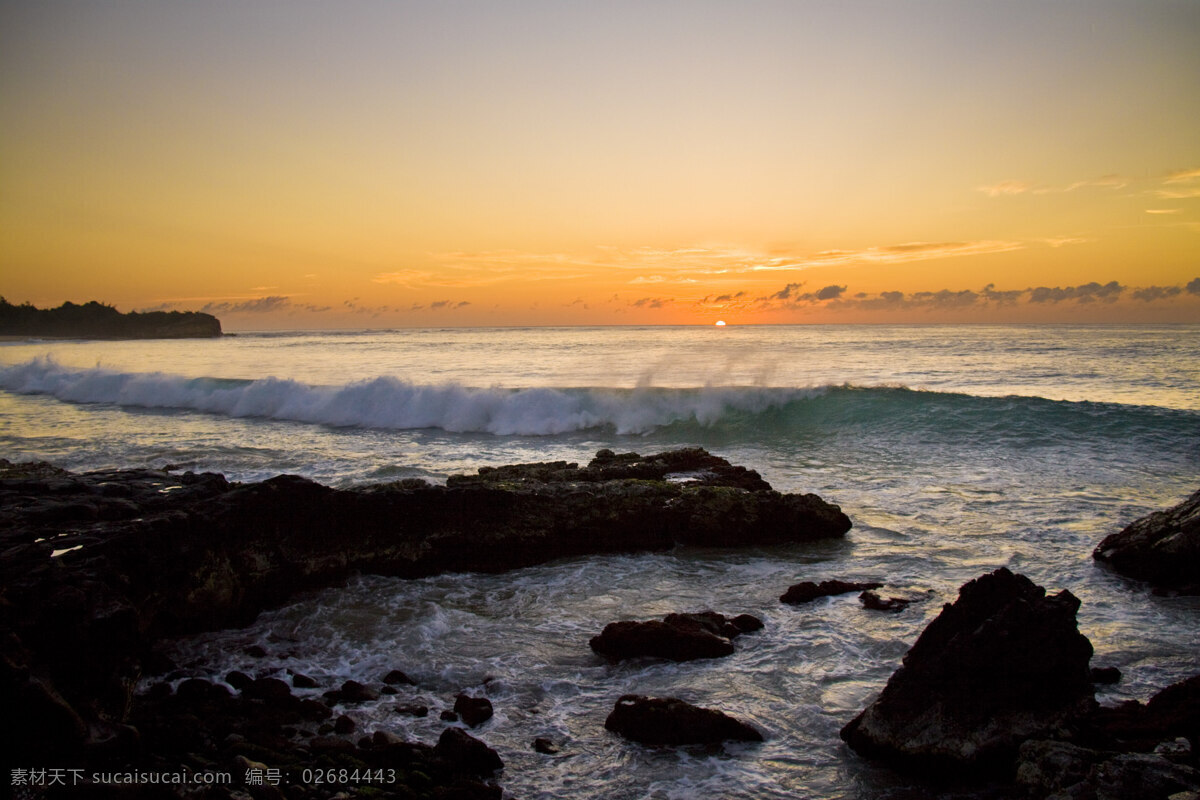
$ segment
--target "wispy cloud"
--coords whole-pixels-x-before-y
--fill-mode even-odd
[[[1182,212],[1182,208],[1171,208],[1167,209],[1145,209],[1145,213],[1156,215],[1167,215],[1178,214]]]
[[[1163,180],[1164,183],[1170,184],[1195,181],[1200,180],[1200,168],[1190,168],[1176,171],[1168,174]]]
[[[1035,186],[1027,181],[1015,180],[1004,180],[995,184],[978,186],[976,190],[992,197],[1023,194],[1032,190]]]

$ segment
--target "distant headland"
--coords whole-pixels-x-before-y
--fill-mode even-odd
[[[178,338],[201,338],[218,337],[222,335],[221,323],[215,316],[202,312],[158,311],[121,313],[113,307],[94,301],[80,305],[68,301],[54,309],[39,309],[28,303],[13,305],[0,296],[0,336],[123,339]]]

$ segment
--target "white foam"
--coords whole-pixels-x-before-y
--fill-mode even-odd
[[[758,413],[813,394],[813,390],[748,387],[708,387],[700,389],[631,389],[473,388],[456,384],[420,385],[391,377],[381,377],[335,386],[319,386],[271,377],[248,381],[193,378],[163,373],[130,373],[97,368],[68,368],[47,357],[0,369],[0,388],[23,394],[45,394],[72,403],[110,403],[128,407],[191,410],[237,417],[254,417],[347,427],[356,426],[395,429],[435,428],[457,433],[480,432],[501,435],[550,435],[609,426],[620,434],[641,434],[678,421],[714,425],[733,412]]]

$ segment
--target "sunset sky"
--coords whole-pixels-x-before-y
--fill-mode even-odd
[[[96,299],[128,310],[203,309],[219,315],[228,330],[466,325],[1014,321],[1200,321],[1200,1],[1055,1],[623,2],[384,2],[0,0],[0,296],[41,306]]]

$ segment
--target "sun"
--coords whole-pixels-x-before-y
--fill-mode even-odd
[[[721,327],[725,326],[726,322],[723,320],[719,320],[715,322],[715,326]]]

